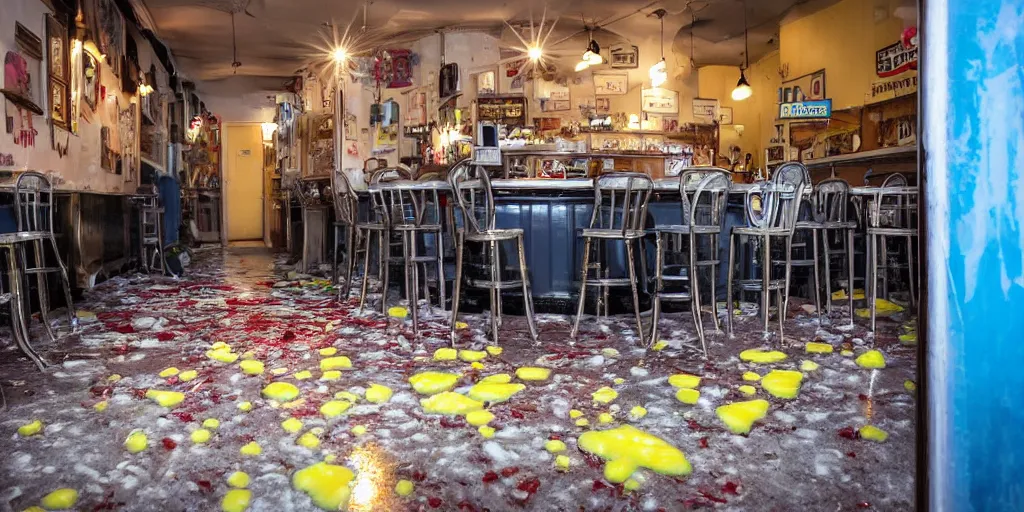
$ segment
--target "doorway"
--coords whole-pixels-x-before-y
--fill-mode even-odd
[[[224,187],[227,225],[227,242],[251,240],[263,240],[264,217],[263,212],[263,147],[261,127],[257,124],[228,124],[226,130],[225,146],[223,154],[225,173]]]

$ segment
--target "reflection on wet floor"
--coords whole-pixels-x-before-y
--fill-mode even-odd
[[[899,341],[901,315],[883,321],[873,339],[862,327],[846,328],[842,319],[822,326],[798,304],[793,304],[784,345],[763,339],[751,306],[743,305],[735,339],[709,335],[709,360],[702,359],[689,314],[669,315],[655,350],[638,346],[630,318],[586,319],[577,343],[568,343],[569,317],[540,314],[541,343],[533,345],[518,318],[509,316],[500,347],[489,346],[482,316],[467,315],[457,348],[480,351],[448,354],[446,314],[425,310],[418,340],[404,320],[358,312],[353,301],[338,303],[328,281],[298,274],[259,247],[201,250],[182,280],[135,276],[115,278],[87,294],[80,306],[81,330],[54,346],[39,347],[56,366],[44,375],[37,372],[1,337],[0,379],[12,404],[0,417],[0,506],[20,510],[39,505],[53,490],[75,491],[74,510],[247,510],[266,511],[311,510],[344,498],[350,510],[682,510],[705,508],[740,510],[912,510],[915,348]],[[648,433],[666,443],[658,448],[692,466],[692,474],[677,473],[683,462],[662,469],[640,452]],[[426,395],[411,388],[410,376],[429,371],[456,375]],[[854,360],[874,346],[885,356],[883,369],[861,368]],[[754,347],[781,351],[764,364],[740,360],[739,353]],[[625,427],[622,436],[591,437],[600,443],[576,443],[584,433]],[[812,340],[831,346],[831,352],[809,353],[804,345]],[[168,408],[155,403],[158,396],[181,400]],[[522,367],[548,368],[550,374],[532,376]],[[294,394],[268,394],[271,382]],[[448,415],[429,414],[428,407],[462,412]],[[38,433],[17,432],[38,419]],[[252,477],[241,486],[235,472]]]

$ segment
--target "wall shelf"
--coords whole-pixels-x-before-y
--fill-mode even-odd
[[[810,169],[832,166],[846,166],[888,161],[905,161],[916,155],[918,149],[916,145],[911,146],[906,146],[892,147],[821,158],[809,160],[803,163]]]

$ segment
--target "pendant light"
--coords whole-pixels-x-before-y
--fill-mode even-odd
[[[731,94],[732,99],[736,101],[744,101],[752,95],[752,89],[745,76],[745,69],[749,68],[749,56],[748,33],[746,14],[746,2],[744,0],[743,5],[744,35],[744,43],[745,47],[744,56],[745,61],[744,66],[740,68],[741,74],[736,86]]]
[[[652,87],[658,88],[667,81],[667,66],[664,54],[664,16],[668,13],[663,9],[659,9],[652,14],[661,20],[661,27],[660,31],[661,37],[661,60],[652,66],[649,71],[649,77],[651,80]]]
[[[579,72],[585,70],[591,66],[596,66],[601,64],[605,61],[600,54],[601,48],[593,37],[593,30],[589,29],[590,34],[588,46],[582,56],[580,62],[575,66],[575,71]]]

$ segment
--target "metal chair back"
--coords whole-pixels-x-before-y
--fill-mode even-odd
[[[631,172],[615,172],[604,174],[595,179],[594,186],[595,196],[594,209],[590,224],[590,229],[601,229],[620,230],[624,237],[627,231],[643,230],[649,198],[654,187],[651,179],[647,174]]]
[[[728,200],[729,188],[732,181],[732,173],[724,169],[716,167],[686,168],[681,172],[679,181],[682,213],[682,221],[685,225],[704,226],[714,225],[721,226],[724,221],[726,204]]]
[[[917,229],[917,193],[908,188],[908,182],[906,176],[899,174],[892,174],[885,179],[876,199],[873,204],[870,217],[870,227],[906,230],[912,232]]]
[[[415,211],[418,205],[414,205],[411,196],[403,193],[402,189],[387,186],[388,183],[400,180],[412,180],[411,174],[403,169],[391,167],[393,168],[380,168],[373,172],[370,179],[370,188],[371,206],[377,217],[376,221],[388,226],[415,224],[416,220]]]
[[[810,181],[809,172],[802,164],[795,162],[787,162],[780,165],[775,171],[771,180],[763,185],[759,191],[755,190],[748,193],[746,204],[748,216],[757,227],[772,229],[784,229],[792,233],[796,225],[805,187]],[[753,195],[761,195],[761,211],[759,216],[754,210]]]
[[[332,173],[331,189],[333,194],[333,202],[337,221],[349,226],[353,226],[357,223],[358,209],[358,199],[356,194],[346,173],[340,169],[334,169]]]
[[[832,178],[821,181],[814,186],[812,198],[813,217],[816,222],[828,222],[839,223],[847,221],[849,198],[849,185],[845,180],[837,178]]]
[[[483,166],[475,165],[467,158],[454,165],[448,175],[448,181],[462,215],[465,229],[472,233],[481,233],[496,229],[496,217],[493,194],[489,174]],[[469,180],[476,180],[480,183],[478,187],[464,185]]]
[[[30,231],[53,233],[53,212],[55,201],[51,183],[45,175],[32,171],[25,171],[17,178],[15,189],[15,208],[17,229],[19,232]]]

